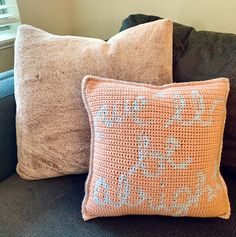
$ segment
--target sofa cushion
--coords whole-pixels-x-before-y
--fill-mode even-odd
[[[162,20],[141,25],[115,35],[107,42],[102,40],[82,37],[53,35],[30,26],[23,25],[19,27],[15,47],[15,93],[17,109],[16,120],[18,155],[17,171],[24,179],[39,179],[65,175],[83,173],[88,171],[90,140],[90,129],[86,112],[81,98],[81,81],[85,75],[91,74],[114,78],[160,85],[172,82],[172,22],[168,20]],[[140,44],[144,45],[141,49],[137,50]]]
[[[230,78],[230,85],[231,89],[229,95],[227,106],[227,117],[224,136],[224,141],[222,159],[222,163],[226,169],[236,171],[236,128],[235,124],[236,120],[236,61],[236,35],[232,34],[203,31],[197,31],[191,27],[182,25],[174,22],[174,28],[173,33],[174,39],[173,72],[174,76],[173,81],[178,82],[197,81],[206,80],[210,78],[225,77]],[[122,30],[144,23],[160,19],[160,17],[139,14],[135,15],[132,15],[123,21],[121,29]]]
[[[16,143],[15,120],[15,111],[14,86],[13,71],[9,71],[4,73],[0,73],[0,182],[4,179],[15,172],[17,159],[16,148]]]
[[[229,196],[232,201],[232,214],[229,220],[225,220],[213,218],[206,219],[198,218],[177,218],[158,216],[131,216],[95,219],[84,223],[81,214],[81,203],[84,196],[83,189],[86,175],[68,176],[46,180],[34,181],[25,181],[16,174],[3,181],[0,185],[0,236],[9,237],[40,237],[45,236],[56,237],[61,236],[72,237],[79,236],[88,237],[131,236],[157,236],[168,237],[172,236],[179,237],[187,236],[202,237],[216,236],[219,237],[231,237],[235,236],[236,222],[236,191],[236,177],[224,176],[229,190]]]

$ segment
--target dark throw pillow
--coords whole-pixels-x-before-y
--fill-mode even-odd
[[[236,128],[235,124],[236,118],[236,44],[236,35],[232,34],[206,31],[196,31],[194,28],[176,23],[174,23],[173,39],[173,73],[175,82],[180,82],[199,81],[206,80],[210,78],[225,77],[229,78],[230,82],[230,91],[227,106],[227,116],[224,137],[222,160],[222,165],[228,170],[236,172]],[[154,16],[150,16],[139,14],[131,15],[123,21],[121,29],[122,30],[144,23],[160,19],[162,18]]]

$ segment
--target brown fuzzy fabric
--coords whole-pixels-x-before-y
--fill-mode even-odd
[[[144,24],[122,32],[111,38],[108,42],[98,39],[68,36],[56,36],[26,25],[20,26],[15,44],[15,93],[17,108],[16,120],[17,132],[18,158],[17,171],[22,178],[29,179],[40,179],[71,174],[88,172],[90,141],[90,129],[87,115],[81,96],[81,79],[88,74],[131,81],[161,85],[172,82],[172,22],[168,20],[161,20]]]

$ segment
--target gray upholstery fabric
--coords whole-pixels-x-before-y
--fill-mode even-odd
[[[0,182],[6,178],[14,173],[16,169],[17,155],[16,139],[15,116],[16,108],[15,104],[14,91],[14,77],[12,69],[11,71],[0,73]]]
[[[236,236],[236,188],[236,177],[228,175],[224,177],[228,185],[230,198],[232,206],[232,215],[229,220],[215,219],[185,218],[178,218],[158,216],[129,216],[110,218],[99,218],[86,222],[83,221],[81,215],[81,204],[84,193],[84,184],[86,177],[85,175],[69,176],[38,181],[28,181],[21,179],[15,174],[4,181],[0,183],[0,236],[7,237],[69,237],[84,236],[95,237],[118,236],[161,236],[202,237],[207,236],[218,237],[222,236],[227,237],[231,237]]]
[[[201,81],[221,77],[229,78],[230,82],[230,90],[227,105],[227,115],[224,134],[224,140],[221,163],[227,170],[236,172],[236,128],[235,124],[236,118],[236,66],[236,34],[221,33],[206,31],[197,31],[191,27],[179,24],[174,22],[173,25],[173,78],[174,82],[178,82]],[[163,19],[157,16],[151,16],[140,14],[135,14],[127,17],[122,23],[121,31],[140,24],[150,22],[161,19]]]

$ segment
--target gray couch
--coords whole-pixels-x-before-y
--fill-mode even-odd
[[[231,203],[232,213],[230,220],[226,220],[215,218],[180,218],[157,216],[130,216],[107,218],[98,218],[84,223],[81,214],[81,204],[84,194],[84,184],[86,179],[86,175],[74,175],[37,181],[28,181],[21,179],[15,172],[16,160],[15,111],[14,91],[13,84],[13,71],[0,74],[0,182],[0,237],[56,237],[63,236],[67,237],[84,236],[100,236],[104,237],[109,236],[163,236],[202,237],[206,236],[217,237],[219,236],[230,237],[236,236],[236,175],[224,171],[223,174],[227,184]]]

